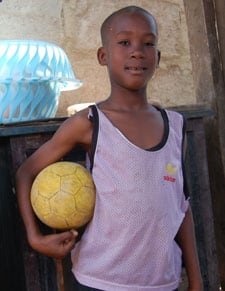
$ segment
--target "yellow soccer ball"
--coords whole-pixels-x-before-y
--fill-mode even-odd
[[[55,229],[66,229],[77,228],[84,225],[92,219],[95,202],[95,186],[91,175],[82,165],[72,162],[64,162],[57,162],[48,166],[38,174],[33,183],[31,190],[31,204],[36,215],[43,223]]]

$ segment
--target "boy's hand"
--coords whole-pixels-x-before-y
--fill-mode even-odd
[[[48,235],[44,235],[40,234],[36,236],[29,239],[30,244],[32,248],[36,251],[48,256],[52,257],[56,259],[61,259],[63,258],[71,251],[75,244],[78,233],[76,230],[69,230],[71,231],[66,231],[61,233],[57,233]]]

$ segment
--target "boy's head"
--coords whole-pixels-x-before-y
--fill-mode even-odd
[[[123,87],[135,89],[146,88],[148,82],[154,73],[155,69],[158,65],[160,57],[160,53],[157,48],[158,34],[157,24],[154,17],[148,12],[142,8],[135,6],[128,6],[115,12],[105,19],[101,27],[102,46],[98,51],[98,60],[101,65],[106,65],[107,67],[112,86],[117,87]]]
[[[146,10],[140,7],[136,6],[128,6],[114,12],[106,18],[102,24],[101,29],[101,39],[103,47],[105,45],[106,45],[107,40],[107,36],[112,29],[112,26],[113,22],[117,20],[120,16],[123,17],[123,15],[130,15],[139,14],[149,19],[149,21],[151,21],[153,26],[155,26],[155,30],[158,35],[158,30],[156,21],[153,15]]]

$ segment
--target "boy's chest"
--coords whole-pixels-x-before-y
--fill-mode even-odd
[[[148,149],[158,145],[161,142],[164,135],[164,122],[160,114],[155,116],[148,114],[132,114],[134,115],[128,114],[130,115],[122,115],[112,120],[112,122],[117,129],[131,142],[137,146],[144,149]]]

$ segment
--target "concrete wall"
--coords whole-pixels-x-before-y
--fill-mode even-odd
[[[0,39],[34,39],[52,42],[60,46],[64,49],[70,60],[75,73],[76,77],[84,82],[83,86],[78,90],[62,93],[57,116],[67,115],[67,106],[77,103],[91,102],[100,100],[107,97],[109,93],[109,83],[105,68],[100,66],[97,61],[96,54],[97,49],[100,45],[100,39],[99,30],[102,22],[109,14],[118,9],[125,6],[135,4],[151,11],[158,21],[159,29],[159,46],[162,56],[161,62],[148,88],[148,97],[154,99],[159,99],[164,106],[170,106],[196,104],[196,99],[192,74],[192,69],[183,0],[116,0],[112,1],[106,0],[17,0],[1,0],[0,5]]]

